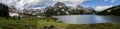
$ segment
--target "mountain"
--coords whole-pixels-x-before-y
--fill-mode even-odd
[[[64,3],[60,2],[57,2],[53,7],[59,8],[63,7],[67,7]]]
[[[53,6],[46,7],[46,10],[47,8],[46,14],[51,15],[67,15],[68,13],[69,8],[63,3],[62,2],[58,2]]]
[[[73,14],[72,15],[84,14],[84,15],[87,14],[95,14],[95,10],[93,8],[89,7],[85,8],[79,5],[75,5],[77,6],[70,8],[71,11],[69,11]],[[72,11],[72,9],[73,9],[73,10]]]
[[[45,14],[48,15],[73,15],[86,14],[91,14],[95,13],[94,9],[90,7],[89,8],[85,8],[79,5],[73,6],[75,7],[70,6],[66,6],[65,4],[61,2],[57,2],[54,6],[50,6],[45,8],[46,10]]]
[[[15,6],[9,6],[9,12],[17,12],[17,8],[16,10]]]
[[[105,10],[98,13],[96,14],[101,15],[120,15],[120,5],[116,5],[118,6],[114,6],[110,8],[106,9]]]
[[[94,9],[90,7],[84,8],[84,7],[79,5],[73,6],[65,6],[67,5],[61,2],[58,2],[52,6],[47,6],[49,7],[44,8],[44,10],[36,9],[26,9],[22,10],[23,15],[24,14],[35,15],[45,15],[49,16],[62,15],[80,15],[83,14],[81,15],[86,14],[84,15],[89,14],[95,14],[95,13]],[[13,6],[10,7],[10,12],[19,12],[15,10],[17,9]]]
[[[43,9],[24,9],[23,12],[23,14],[28,15],[43,15],[43,14],[45,10]]]
[[[85,7],[85,12],[83,13],[88,14],[95,14],[97,12],[91,7],[87,7],[86,9]]]
[[[80,6],[81,5],[77,5],[75,6],[70,8],[70,12],[72,16],[73,15],[83,14],[84,10],[85,12],[84,7]]]

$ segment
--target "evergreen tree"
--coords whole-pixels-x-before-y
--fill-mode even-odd
[[[8,19],[9,15],[9,7],[7,5],[0,3],[0,17],[7,17]]]

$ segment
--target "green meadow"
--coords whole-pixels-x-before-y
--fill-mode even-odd
[[[55,21],[58,19],[54,18],[38,18],[34,17],[22,18],[20,20],[16,18],[16,19],[11,18],[9,19],[3,18],[5,17],[0,17],[0,29],[120,29],[120,25],[118,24],[108,23],[94,24],[68,24],[61,21]]]

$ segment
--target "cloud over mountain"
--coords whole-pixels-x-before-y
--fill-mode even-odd
[[[81,4],[86,1],[88,0],[0,0],[0,2],[11,6],[12,5],[18,8],[18,9],[31,8],[38,6],[46,7],[47,6],[53,5],[57,2],[62,2],[69,6],[70,4],[70,6],[74,5]]]
[[[114,5],[111,5],[107,6],[98,6],[94,9],[97,11],[103,11],[105,9],[112,7]]]

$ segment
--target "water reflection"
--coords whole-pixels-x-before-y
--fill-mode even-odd
[[[67,15],[65,16],[52,16],[59,19],[58,20],[58,21],[62,21],[66,23],[73,24],[91,24],[102,23],[115,22],[119,22],[119,16],[105,16],[93,15]]]

